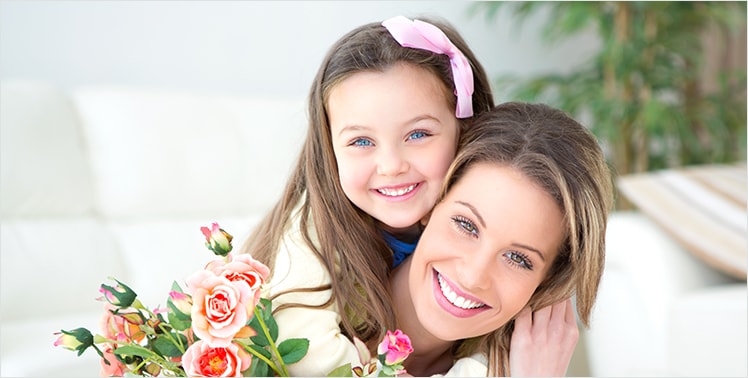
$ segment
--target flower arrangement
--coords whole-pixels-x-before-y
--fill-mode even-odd
[[[113,277],[113,285],[102,284],[99,291],[104,295],[97,299],[104,302],[104,312],[100,321],[101,334],[94,335],[86,328],[58,331],[54,345],[77,352],[78,356],[92,348],[101,358],[101,376],[141,375],[146,376],[235,376],[289,376],[287,365],[300,361],[307,353],[309,342],[303,338],[288,339],[277,344],[278,326],[273,317],[271,301],[261,297],[261,289],[270,273],[268,267],[246,254],[232,254],[232,236],[214,222],[211,227],[201,227],[206,247],[219,257],[185,279],[186,291],[175,281],[168,295],[166,308],[149,309],[138,300],[137,295],[130,287]],[[332,371],[329,376],[396,376],[405,372],[401,364],[412,350],[409,339],[398,330],[393,333],[388,331],[378,350],[379,358],[372,358],[363,342],[354,339],[361,359],[361,366],[344,365]]]

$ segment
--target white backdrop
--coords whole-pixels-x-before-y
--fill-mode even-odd
[[[520,30],[516,28],[503,11],[495,21],[487,22],[482,15],[471,16],[469,10],[473,3],[464,1],[206,1],[55,1],[2,0],[0,4],[0,79],[16,78],[49,80],[64,87],[94,84],[137,85],[227,93],[301,97],[305,96],[320,62],[330,45],[347,31],[359,25],[401,14],[412,18],[419,15],[429,15],[441,17],[453,23],[468,42],[492,77],[508,72],[523,74],[544,71],[565,70],[578,63],[598,47],[598,41],[590,34],[553,47],[543,45],[539,39],[542,17],[528,19]]]

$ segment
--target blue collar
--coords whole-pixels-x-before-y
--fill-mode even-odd
[[[385,241],[393,251],[393,268],[397,267],[403,261],[414,252],[417,244],[417,241],[413,243],[407,243],[399,240],[389,233],[384,231],[382,231]]]

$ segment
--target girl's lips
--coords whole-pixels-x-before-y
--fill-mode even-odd
[[[470,317],[492,308],[478,299],[462,291],[437,271],[432,269],[433,292],[436,302],[447,312],[456,317],[465,318]]]
[[[371,190],[377,194],[381,197],[389,201],[403,201],[413,197],[418,192],[421,187],[421,183],[413,183],[404,185],[396,186],[382,187]]]

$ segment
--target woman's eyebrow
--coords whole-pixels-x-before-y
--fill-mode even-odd
[[[471,210],[471,211],[476,217],[483,227],[485,228],[486,226],[485,222],[475,207],[470,204],[466,202],[460,201],[455,201],[455,202],[464,206]]]
[[[540,256],[541,260],[545,261],[545,258],[543,253],[539,250],[533,247],[519,243],[512,243],[512,245],[517,247],[521,248],[534,252]]]

